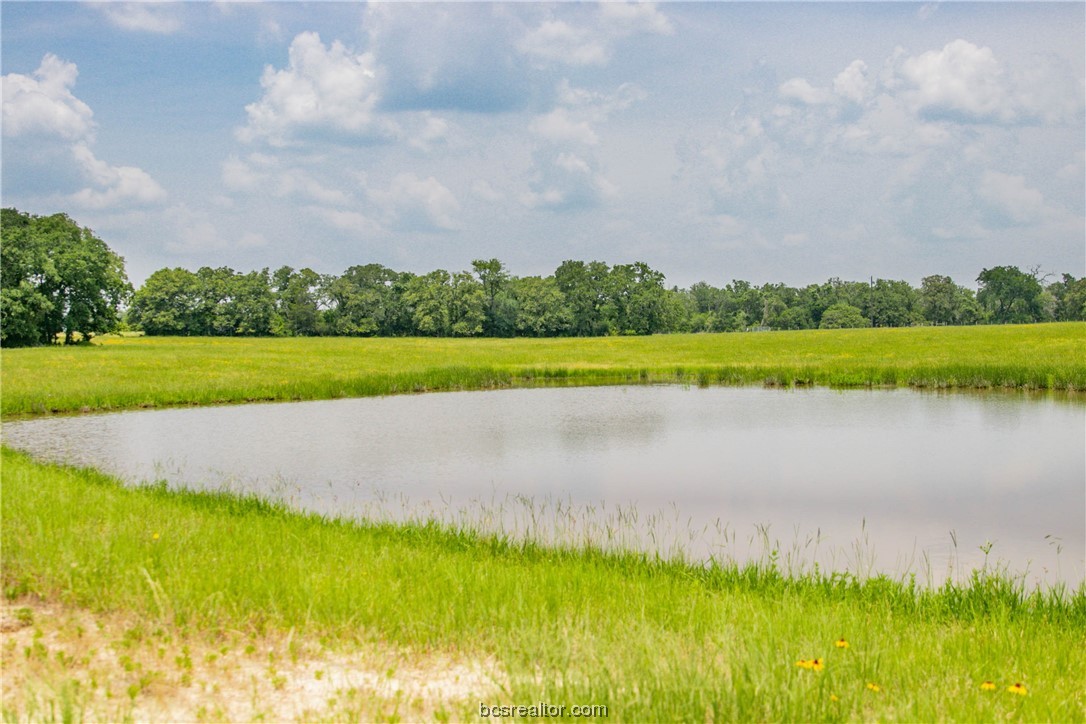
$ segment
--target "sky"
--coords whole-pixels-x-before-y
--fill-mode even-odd
[[[336,274],[355,264],[380,263],[399,271],[464,270],[476,259],[499,258],[515,276],[549,275],[564,259],[645,262],[682,288],[702,280],[720,287],[734,279],[802,285],[828,280],[904,279],[915,285],[933,273],[974,288],[980,270],[1006,264],[1055,275],[1086,272],[1086,3],[1064,3],[433,3],[69,3],[4,1],[0,6],[0,62],[3,74],[2,205],[37,214],[66,213],[123,256],[136,286],[160,267],[302,268]]]

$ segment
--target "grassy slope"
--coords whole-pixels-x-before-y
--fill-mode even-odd
[[[633,338],[478,340],[456,339],[359,339],[105,338],[93,347],[20,349],[2,351],[3,416],[46,412],[263,400],[316,399],[441,389],[478,388],[557,381],[593,383],[658,380],[737,384],[912,385],[1086,390],[1086,322],[1040,325],[786,332],[759,334],[675,335]]]
[[[36,594],[95,610],[118,610],[194,631],[286,629],[335,638],[355,637],[498,659],[512,685],[499,702],[605,703],[618,719],[998,719],[1085,721],[1086,593],[1059,601],[1050,594],[1026,600],[1004,580],[920,594],[898,584],[784,580],[772,570],[705,570],[632,558],[514,546],[477,535],[415,526],[356,526],[293,514],[265,504],[215,496],[126,489],[103,475],[42,465],[7,450],[3,451],[3,581],[7,595]],[[107,339],[97,346],[3,351],[3,414],[271,399],[303,399],[559,381],[603,382],[683,379],[696,382],[939,385],[1086,389],[1086,324],[1013,327],[914,329],[571,340],[271,339]],[[798,669],[796,659],[825,657],[822,673]],[[1031,692],[1025,698],[1006,692],[1006,686],[1021,679]],[[980,691],[979,682],[991,679],[1000,685],[995,692]],[[840,635],[851,641],[849,650],[832,647]]]
[[[1001,581],[976,581],[972,586],[920,593],[886,581],[785,580],[770,570],[703,569],[620,555],[550,550],[424,526],[361,526],[292,513],[273,505],[215,495],[126,488],[104,475],[40,464],[8,450],[4,454],[3,579],[6,595],[37,594],[96,610],[125,610],[186,630],[293,630],[335,638],[352,636],[479,657],[494,656],[508,673],[511,688],[496,703],[605,703],[616,720],[828,720],[847,719],[1076,721],[1086,719],[1086,659],[1086,595],[1023,597]],[[826,661],[822,672],[799,669],[794,662],[817,656]],[[1026,697],[1005,690],[1019,680],[1029,689]],[[851,647],[837,650],[833,642],[844,635]],[[997,691],[981,691],[985,679],[998,683]]]

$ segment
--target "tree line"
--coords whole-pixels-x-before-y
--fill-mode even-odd
[[[678,332],[708,332],[1041,322],[1086,319],[1086,279],[1067,274],[1052,282],[1038,271],[1000,265],[980,272],[977,293],[940,274],[925,277],[918,288],[897,280],[844,281],[835,278],[801,287],[734,280],[720,288],[702,281],[686,289],[666,286],[664,275],[643,262],[611,265],[598,261],[564,260],[550,276],[515,277],[498,259],[474,260],[470,269],[455,272],[439,269],[423,274],[396,271],[379,264],[353,266],[336,276],[288,266],[240,273],[229,268],[164,268],[153,273],[139,289],[133,290],[124,273],[123,261],[89,231],[62,214],[40,218],[5,208],[3,222],[0,342],[6,346],[47,343],[80,332],[87,335],[120,327],[157,335],[247,336],[451,336],[526,337],[636,335]]]

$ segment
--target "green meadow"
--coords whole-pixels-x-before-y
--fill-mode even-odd
[[[888,386],[1086,390],[1086,323],[1058,323],[1038,325],[906,328],[588,338],[511,339],[395,338],[197,338],[103,337],[90,346],[55,347],[5,350],[2,357],[3,415],[257,401],[320,399],[456,389],[477,389],[519,385],[666,382],[775,385]]]
[[[967,584],[928,590],[900,581],[809,574],[790,578],[770,564],[708,567],[632,554],[555,549],[433,525],[360,524],[292,512],[279,504],[212,493],[168,492],[165,487],[127,488],[100,473],[47,465],[4,451],[3,582],[8,599],[42,598],[95,612],[126,611],[138,636],[160,642],[184,641],[191,651],[222,645],[243,648],[277,630],[308,639],[422,651],[453,659],[489,662],[493,686],[424,717],[478,719],[479,704],[604,704],[612,721],[1000,720],[1075,721],[1086,719],[1086,658],[1086,594],[1061,590],[1025,592],[1009,579],[980,572]],[[145,666],[133,685],[185,686],[186,657],[164,656]],[[79,660],[48,644],[9,653],[16,659],[57,658],[70,664],[51,669],[58,691],[78,674]],[[362,718],[415,718],[410,708],[366,710]],[[8,719],[27,714],[25,709],[4,711]]]
[[[701,563],[630,552],[554,547],[451,525],[342,520],[294,511],[280,503],[237,495],[127,486],[100,472],[46,464],[7,449],[2,452],[2,549],[4,720],[95,720],[194,719],[480,720],[481,707],[550,704],[601,706],[613,721],[1086,721],[1086,589],[1027,589],[1015,572],[978,570],[967,581],[930,588],[903,577],[860,578],[838,572],[782,571],[770,554],[757,563]],[[3,351],[3,416],[140,407],[322,398],[522,385],[674,381],[692,384],[880,385],[1082,391],[1086,389],[1086,323],[1004,327],[886,329],[556,340],[103,338],[90,345]],[[343,685],[303,712],[286,713],[271,707],[325,681],[346,652],[366,652],[353,669],[372,667],[378,683]],[[436,694],[404,678],[440,680],[447,671],[468,671]],[[244,711],[228,708],[237,691],[248,697]]]

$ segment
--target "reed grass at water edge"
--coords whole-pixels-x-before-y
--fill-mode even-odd
[[[280,503],[227,494],[170,491],[164,485],[131,489],[98,472],[43,464],[4,450],[3,586],[8,600],[46,599],[104,614],[123,610],[147,631],[192,642],[282,632],[326,642],[360,641],[492,662],[500,687],[485,694],[486,701],[605,704],[612,720],[966,720],[1085,721],[1086,594],[1081,590],[1026,591],[1006,577],[977,574],[970,582],[928,590],[899,581],[808,573],[789,577],[769,564],[697,566],[634,553],[550,547],[434,524],[385,524],[338,520],[292,511]],[[479,702],[469,698],[443,711],[454,719],[474,719]],[[154,672],[160,682],[182,681],[184,673],[167,657]],[[13,658],[56,655],[30,650],[4,653],[7,667]]]
[[[1035,325],[912,328],[553,339],[302,338],[287,339],[102,337],[92,345],[6,350],[2,351],[3,416],[200,404],[340,398],[429,391],[552,384],[624,384],[632,382],[680,382],[689,384],[872,386],[1086,391],[1086,322]]]

